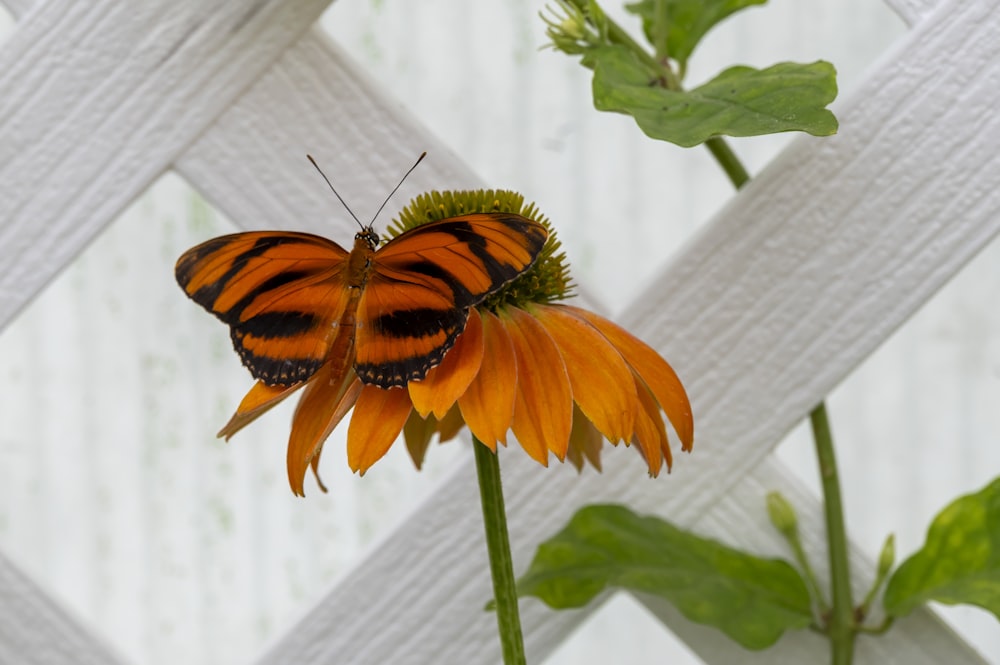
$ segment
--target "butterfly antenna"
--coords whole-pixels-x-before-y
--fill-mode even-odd
[[[307,158],[321,175],[335,195],[352,217],[363,230],[365,227],[356,216],[341,196],[334,187],[329,179],[325,174],[311,155],[307,154]]]
[[[406,179],[416,168],[419,164],[426,156],[426,151],[423,151],[416,161],[402,177],[398,183],[389,194],[375,213],[372,218],[372,224],[387,204],[392,197],[401,186]]]

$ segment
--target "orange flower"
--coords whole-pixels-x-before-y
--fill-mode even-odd
[[[672,368],[654,350],[617,325],[593,313],[571,305],[535,304],[470,315],[468,327],[440,367],[432,369],[423,382],[411,382],[408,387],[413,410],[410,420],[439,420],[445,427],[439,432],[443,441],[450,435],[449,414],[456,414],[478,440],[495,451],[497,441],[506,445],[507,432],[511,430],[526,453],[545,466],[551,452],[561,461],[568,459],[580,469],[585,458],[598,468],[601,441],[636,443],[654,477],[659,473],[665,460],[669,470],[673,458],[660,410],[665,412],[686,452],[692,449],[693,423],[687,395]],[[408,446],[418,465],[435,429],[427,426],[415,442],[407,432]]]
[[[423,381],[413,381],[405,388],[383,389],[362,383],[352,371],[341,384],[331,384],[323,369],[305,383],[287,388],[273,388],[258,382],[239,406],[237,413],[219,434],[227,438],[295,390],[306,387],[294,416],[287,457],[289,479],[293,492],[301,495],[307,467],[316,472],[323,443],[353,405],[354,411],[348,429],[347,452],[349,468],[362,474],[382,457],[403,430],[410,453],[418,467],[435,432],[444,440],[456,435],[464,422],[478,440],[495,451],[497,441],[507,445],[507,432],[511,430],[523,449],[534,459],[547,467],[550,451],[561,461],[568,458],[580,469],[585,458],[599,468],[600,441],[635,443],[655,478],[665,461],[669,470],[673,459],[661,412],[662,408],[686,451],[692,450],[693,424],[690,406],[681,382],[667,362],[652,349],[619,326],[587,310],[567,305],[532,304],[525,308],[509,307],[496,313],[472,311],[466,329],[441,364],[431,370]]]
[[[669,364],[653,349],[617,325],[582,308],[550,302],[565,297],[569,288],[563,254],[556,254],[557,242],[552,235],[537,264],[498,295],[471,312],[466,327],[439,365],[431,369],[423,380],[388,390],[362,383],[352,370],[338,382],[333,362],[326,363],[305,382],[278,388],[258,382],[240,404],[235,415],[218,434],[228,438],[296,390],[305,388],[294,415],[287,456],[287,469],[292,492],[302,496],[305,472],[310,466],[316,474],[323,442],[353,407],[346,443],[349,468],[362,474],[383,456],[403,431],[410,454],[419,469],[434,433],[443,441],[456,435],[465,424],[477,440],[495,451],[497,442],[506,445],[509,430],[529,456],[547,467],[550,451],[561,461],[568,459],[579,469],[586,460],[599,469],[601,441],[634,443],[654,477],[673,461],[662,409],[686,452],[693,444],[693,415],[684,388]],[[533,209],[522,209],[519,201],[515,210],[529,217]]]

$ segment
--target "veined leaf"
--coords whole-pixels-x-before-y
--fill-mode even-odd
[[[699,42],[710,29],[730,15],[749,6],[765,4],[767,0],[663,0],[666,15],[667,31],[666,38],[667,54],[684,69],[691,54]],[[651,44],[657,43],[653,27],[655,22],[656,0],[644,0],[626,5],[626,9],[642,18],[644,31]]]
[[[619,112],[632,115],[642,130],[651,137],[689,148],[716,135],[753,136],[788,131],[802,131],[819,136],[834,134],[838,126],[836,117],[824,107],[835,99],[837,90],[834,67],[822,60],[811,64],[781,63],[762,70],[742,66],[729,68],[712,80],[690,91],[672,91],[659,85],[654,73],[627,48],[620,46],[604,46],[588,50],[583,63],[594,69],[593,90],[595,106],[598,110]]]
[[[936,516],[929,528],[925,545],[899,567],[890,579],[884,595],[884,603],[887,613],[893,616],[903,616],[922,604],[931,600],[949,604],[973,604],[990,611],[1000,619],[1000,477],[976,493],[960,497]]]
[[[798,572],[785,561],[757,557],[689,533],[655,517],[642,517],[619,505],[598,505],[581,508],[562,531],[540,546],[528,571],[518,582],[519,595],[535,596],[554,608],[582,607],[607,587],[653,594],[667,599],[692,621],[717,627],[746,648],[762,649],[776,642],[784,631],[809,626],[812,618],[808,589]]]

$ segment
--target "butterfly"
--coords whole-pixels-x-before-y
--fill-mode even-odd
[[[253,376],[269,386],[291,386],[310,379],[325,362],[338,362],[345,371],[350,363],[362,382],[388,388],[423,379],[431,368],[438,365],[464,329],[470,309],[526,271],[536,261],[549,233],[542,224],[513,213],[486,212],[461,215],[413,227],[381,246],[372,223],[360,227],[350,253],[332,240],[308,233],[273,231],[236,233],[209,240],[185,252],[175,264],[176,279],[187,295],[230,327],[233,346]]]

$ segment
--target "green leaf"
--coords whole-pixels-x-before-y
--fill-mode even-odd
[[[811,64],[781,63],[762,70],[742,66],[729,68],[712,80],[690,91],[672,91],[659,85],[654,73],[627,48],[620,46],[604,46],[592,49],[585,54],[583,64],[594,69],[593,92],[596,109],[631,114],[642,130],[650,137],[689,147],[699,144],[714,136],[752,136],[788,131],[802,131],[819,136],[834,134],[838,126],[836,118],[825,106],[834,100],[837,91],[835,69],[828,63],[820,61]]]
[[[767,0],[660,0],[666,13],[667,29],[666,39],[667,55],[678,62],[682,69],[686,68],[687,61],[699,42],[710,29],[730,15],[749,6],[765,4]],[[644,0],[626,5],[626,9],[642,18],[644,31],[650,43],[656,44],[655,25],[656,0]]]
[[[518,582],[519,595],[535,596],[554,608],[571,608],[583,606],[606,588],[617,588],[657,595],[673,603],[688,619],[717,627],[746,648],[761,649],[774,644],[785,630],[807,627],[812,621],[809,592],[799,573],[785,561],[756,557],[694,535],[654,517],[642,517],[619,505],[598,505],[582,508],[562,531],[540,546],[528,571]]]
[[[936,516],[929,528],[925,545],[901,565],[891,577],[884,596],[885,610],[892,616],[903,616],[927,601],[936,601],[948,604],[973,604],[990,611],[1000,619],[1000,477],[976,493],[960,497]]]

